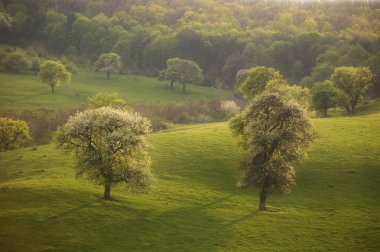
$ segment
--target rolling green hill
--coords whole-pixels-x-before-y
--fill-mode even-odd
[[[180,128],[150,135],[153,172],[158,179],[157,187],[148,195],[134,195],[124,191],[122,184],[113,188],[112,195],[118,200],[109,202],[101,201],[102,187],[94,185],[84,179],[74,179],[73,159],[53,145],[38,146],[37,149],[28,148],[0,154],[0,187],[4,192],[0,192],[0,242],[2,251],[380,251],[380,141],[380,102],[369,104],[371,113],[362,112],[360,116],[313,119],[320,138],[314,144],[305,161],[298,165],[297,184],[291,194],[283,196],[277,195],[268,198],[269,212],[257,212],[258,191],[238,189],[235,185],[239,175],[239,146],[231,136],[226,123],[207,124]]]
[[[41,108],[76,108],[87,104],[87,97],[95,95],[98,92],[118,92],[119,96],[131,102],[139,102],[152,103],[183,102],[191,100],[210,99],[229,97],[233,94],[224,90],[192,85],[187,85],[187,89],[188,93],[183,94],[182,89],[179,85],[173,90],[165,88],[166,83],[152,78],[130,75],[114,75],[107,81],[104,74],[83,72],[83,73],[73,75],[72,82],[56,89],[56,93],[52,94],[48,85],[40,83],[35,74],[14,74],[0,73],[0,107],[2,110],[7,109],[21,109],[26,108],[30,109]]]

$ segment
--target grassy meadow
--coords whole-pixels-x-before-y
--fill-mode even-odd
[[[187,85],[187,93],[183,94],[181,85],[176,82],[174,90],[167,88],[168,81],[159,81],[153,78],[133,75],[112,75],[110,80],[106,80],[105,74],[88,72],[83,72],[72,75],[72,81],[57,88],[54,94],[51,93],[50,86],[39,82],[36,74],[16,74],[0,73],[0,107],[2,110],[17,109],[31,109],[46,108],[50,109],[75,108],[87,105],[87,98],[94,95],[99,92],[118,92],[119,96],[130,102],[155,103],[163,103],[174,102],[179,103],[194,100],[230,97],[232,93],[224,90],[206,87],[191,85]]]
[[[53,144],[0,153],[0,186],[4,192],[0,192],[0,242],[2,251],[380,251],[380,100],[371,103],[356,116],[347,116],[313,119],[319,137],[309,152],[306,160],[297,165],[297,183],[292,193],[287,195],[272,195],[268,198],[269,212],[258,212],[258,190],[247,190],[236,188],[236,182],[239,176],[239,148],[235,139],[231,136],[227,123],[217,123],[180,127],[167,131],[155,133],[150,136],[153,172],[157,179],[157,183],[152,193],[135,195],[125,191],[123,185],[113,186],[111,193],[116,201],[105,201],[101,199],[103,188],[93,184],[83,178],[75,179],[73,159]],[[57,89],[57,94],[68,92],[63,89]],[[44,85],[40,90],[49,91]],[[61,103],[66,98],[62,95]]]

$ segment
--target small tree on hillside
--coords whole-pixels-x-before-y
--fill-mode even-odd
[[[367,90],[372,84],[372,74],[371,70],[367,67],[339,67],[335,68],[334,72],[331,77],[333,83],[341,92],[340,102],[342,106],[346,108],[349,113],[354,113],[356,107],[363,99],[366,95]]]
[[[331,108],[335,107],[337,103],[338,91],[330,81],[326,81],[322,83],[316,83],[311,90],[313,108],[314,107],[317,111],[321,111],[325,117],[328,115],[328,109]]]
[[[26,57],[25,53],[19,50],[16,50],[6,55],[2,62],[3,66],[8,70],[16,73],[29,68],[31,64],[31,63],[27,57]]]
[[[118,98],[118,93],[114,92],[101,92],[96,94],[96,95],[92,97],[88,97],[88,104],[90,109],[96,109],[101,107],[105,107],[120,108],[125,108],[125,100],[119,97]]]
[[[8,118],[0,118],[0,152],[16,149],[21,147],[27,143],[31,140],[29,132],[29,128],[26,122],[21,120],[16,120]]]
[[[104,107],[96,109],[81,112],[70,118],[64,126],[59,128],[57,135],[57,140],[59,144],[65,148],[74,152],[78,161],[77,168],[77,175],[82,175],[86,174],[89,178],[98,183],[104,185],[104,193],[103,198],[107,200],[111,199],[111,186],[113,183],[124,182],[133,191],[145,191],[149,189],[153,182],[153,178],[150,169],[150,160],[147,151],[148,145],[145,137],[150,131],[150,125],[149,121],[138,114],[120,110],[116,110],[109,107]]]
[[[266,201],[268,194],[275,191],[280,192],[290,192],[291,188],[295,181],[295,170],[292,164],[302,158],[305,151],[311,143],[314,137],[311,121],[306,112],[297,103],[289,101],[285,101],[276,94],[269,93],[256,96],[243,112],[231,120],[230,126],[235,136],[239,136],[244,151],[244,155],[241,163],[241,167],[243,174],[239,183],[243,187],[250,187],[255,186],[261,188],[259,207],[260,210],[266,210]]]
[[[67,70],[63,64],[57,61],[49,60],[47,60],[40,65],[40,71],[38,75],[40,81],[49,85],[50,85],[52,93],[56,92],[55,91],[55,87],[59,86],[62,82],[69,82],[71,79],[71,73]]]
[[[203,81],[203,77],[202,70],[194,61],[181,59],[177,58],[167,59],[167,68],[160,73],[160,77],[170,81],[170,85],[172,90],[174,87],[174,83],[178,80],[182,85],[182,89],[185,94],[186,90],[186,84],[201,84]]]
[[[107,80],[109,80],[112,73],[119,73],[119,72],[121,68],[121,59],[119,55],[111,52],[112,53],[101,54],[98,59],[95,63],[94,65],[95,69],[95,72],[105,72],[106,74]]]
[[[256,95],[261,93],[265,88],[269,81],[279,79],[284,79],[280,72],[270,67],[269,67],[260,66],[249,69],[248,76],[239,88],[244,97],[248,100],[252,98]],[[245,74],[244,71],[243,73],[239,73],[241,74]]]

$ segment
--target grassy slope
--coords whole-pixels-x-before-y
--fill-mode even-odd
[[[16,75],[14,74],[0,73],[0,109],[41,108],[75,108],[87,104],[87,97],[102,91],[112,92],[113,91],[118,92],[120,96],[131,102],[147,102],[151,103],[162,102],[181,102],[190,100],[211,99],[221,97],[229,97],[231,93],[223,90],[191,85],[187,86],[188,94],[183,94],[178,83],[176,89],[172,90],[165,88],[165,83],[152,78],[137,76],[113,75],[110,80],[106,80],[104,74],[96,73],[83,73],[74,75],[71,83],[63,85],[56,89],[56,93],[52,95],[48,85],[38,82],[37,75],[21,74]]]
[[[145,251],[310,251],[380,251],[380,128],[380,102],[371,106],[373,112],[353,117],[338,117],[314,120],[320,137],[309,152],[308,159],[298,166],[297,184],[291,195],[271,196],[269,200],[270,212],[257,212],[257,192],[239,189],[234,186],[238,177],[239,150],[225,123],[200,125],[153,134],[150,139],[154,147],[152,151],[153,169],[158,181],[156,189],[148,195],[135,195],[125,192],[122,185],[112,189],[112,194],[119,201],[105,202],[100,199],[102,188],[92,184],[83,179],[74,180],[73,161],[52,145],[40,146],[36,151],[29,148],[0,154],[0,186],[10,187],[8,192],[0,193],[0,243],[3,251],[28,251],[35,250],[58,251]]]

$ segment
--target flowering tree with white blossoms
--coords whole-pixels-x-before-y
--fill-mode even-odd
[[[77,175],[87,175],[92,180],[100,184],[104,185],[104,193],[103,198],[107,200],[111,199],[110,191],[112,183],[125,182],[129,189],[133,191],[148,191],[155,180],[150,171],[150,159],[147,151],[148,147],[146,136],[151,130],[150,121],[137,113],[113,109],[109,107],[103,107],[97,109],[80,112],[70,118],[66,124],[58,129],[57,138],[58,144],[64,148],[74,153],[77,159]]]

